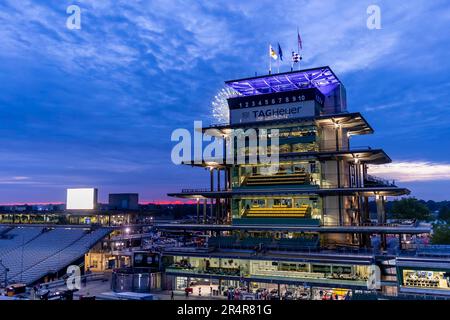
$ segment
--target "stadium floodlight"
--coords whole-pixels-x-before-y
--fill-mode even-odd
[[[92,210],[96,208],[97,202],[97,188],[67,188],[67,193],[66,210]]]

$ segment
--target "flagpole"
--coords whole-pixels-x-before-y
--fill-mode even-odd
[[[271,46],[269,43],[269,74],[271,74],[271,64],[272,66],[271,59],[272,59],[271,56]]]
[[[269,56],[269,74],[271,74],[271,64],[272,66],[271,59],[272,59],[270,55]]]
[[[297,37],[298,53],[300,58],[301,58],[300,49],[299,34],[299,28],[297,25]],[[298,64],[298,70],[300,70],[300,63],[301,59],[299,59]]]
[[[291,53],[292,51],[291,56],[291,72],[293,71],[294,63],[294,51],[292,48]]]

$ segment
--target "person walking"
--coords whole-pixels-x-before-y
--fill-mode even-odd
[[[172,289],[171,294],[171,300],[174,300],[174,292]]]

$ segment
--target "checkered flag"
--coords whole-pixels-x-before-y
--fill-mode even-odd
[[[292,52],[292,61],[293,63],[297,63],[301,61],[299,60],[302,60],[302,58],[299,53],[297,53],[293,51]]]

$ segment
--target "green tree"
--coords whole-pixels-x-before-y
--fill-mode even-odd
[[[448,206],[442,206],[439,211],[439,219],[440,219],[444,221],[450,222],[450,207]]]
[[[432,238],[431,240],[432,244],[444,244],[449,245],[450,243],[450,226],[448,225],[434,225],[433,228],[433,233]]]
[[[400,200],[395,200],[393,204],[391,209],[393,217],[397,219],[407,219],[430,220],[430,211],[427,206],[415,198],[404,198]]]

